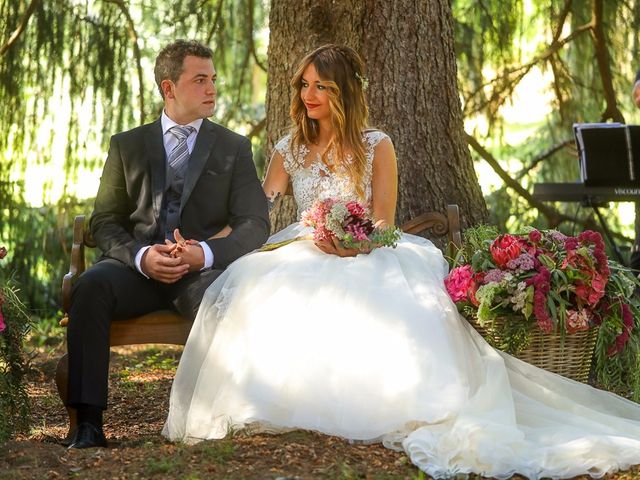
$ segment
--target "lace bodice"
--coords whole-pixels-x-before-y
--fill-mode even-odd
[[[344,168],[338,168],[332,171],[324,164],[318,153],[316,159],[309,159],[310,151],[306,145],[299,145],[296,152],[292,151],[291,144],[291,134],[280,139],[275,148],[283,157],[285,170],[290,175],[295,199],[298,207],[297,212],[297,219],[301,219],[301,214],[312,206],[315,201],[327,198],[334,198],[345,201],[359,200],[355,187]],[[371,184],[373,167],[374,149],[382,140],[389,137],[383,132],[376,130],[369,130],[363,133],[362,141],[365,145],[366,157],[366,163],[362,186],[365,194],[365,206],[369,209],[372,201]],[[351,160],[349,155],[347,162]]]

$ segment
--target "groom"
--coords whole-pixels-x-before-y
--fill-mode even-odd
[[[179,40],[164,48],[156,59],[154,74],[165,104],[162,114],[156,121],[113,136],[101,179],[90,223],[90,230],[103,254],[99,261],[82,275],[74,287],[67,336],[69,367],[68,405],[77,409],[78,428],[68,448],[107,446],[102,429],[102,412],[107,406],[107,388],[109,357],[109,328],[112,320],[132,318],[158,309],[173,308],[186,317],[193,319],[207,287],[232,261],[263,244],[269,232],[267,202],[256,173],[249,140],[205,119],[213,114],[216,98],[216,78],[211,49],[194,41]]]

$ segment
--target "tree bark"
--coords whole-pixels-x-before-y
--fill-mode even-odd
[[[448,0],[345,0],[338,2],[327,0],[273,0],[271,6],[267,104],[267,151],[272,151],[274,142],[284,134],[289,123],[290,79],[299,60],[312,49],[329,42],[349,45],[361,54],[366,63],[369,86],[367,93],[370,109],[371,125],[389,134],[396,149],[399,173],[399,197],[396,222],[400,224],[426,210],[444,210],[447,203],[457,203],[461,209],[464,226],[487,220],[487,212],[464,135],[460,102],[457,88],[452,15]],[[274,232],[295,220],[295,210],[291,200],[286,200],[272,218]]]

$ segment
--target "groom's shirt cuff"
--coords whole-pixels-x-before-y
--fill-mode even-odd
[[[141,260],[144,254],[150,247],[151,246],[143,246],[137,253],[134,260],[136,269],[146,278],[149,279],[149,277],[142,271],[141,264]]]
[[[207,243],[203,241],[199,242],[199,243],[203,250],[204,254],[204,265],[201,269],[201,271],[203,271],[209,269],[213,266],[214,258],[213,252]]]

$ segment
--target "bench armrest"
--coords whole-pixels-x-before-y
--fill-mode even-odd
[[[63,311],[66,313],[70,307],[71,301],[71,292],[73,285],[78,277],[85,271],[85,215],[79,215],[75,217],[73,227],[73,238],[70,259],[70,265],[69,272],[63,277],[62,288],[62,301]]]
[[[460,223],[459,207],[455,204],[447,205],[447,214],[436,212],[429,212],[421,214],[403,224],[401,228],[404,233],[417,234],[430,229],[435,235],[440,236],[448,235],[449,245],[456,250],[462,247],[462,239]]]

